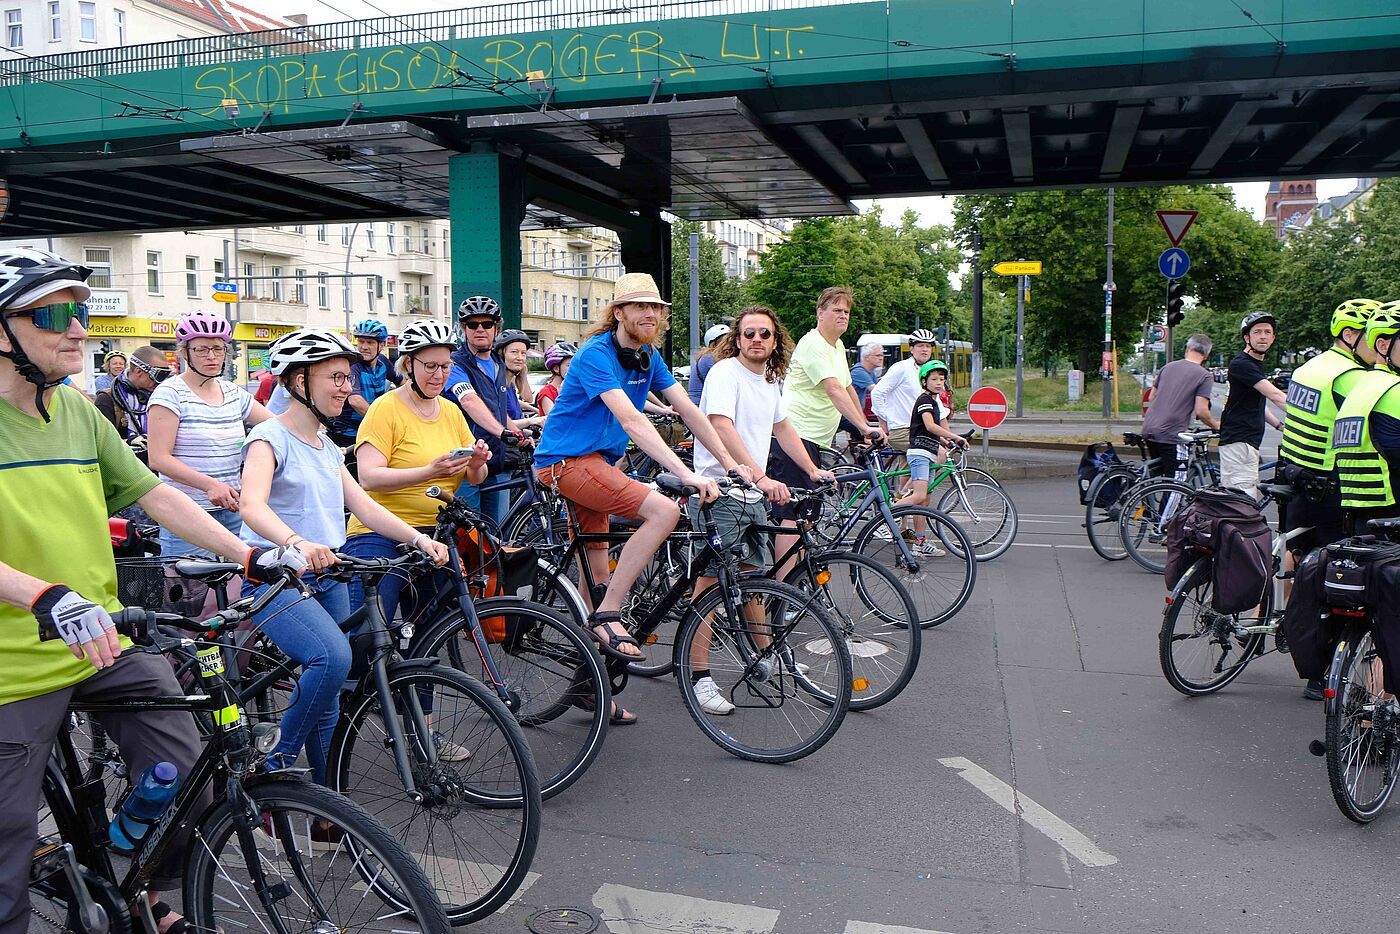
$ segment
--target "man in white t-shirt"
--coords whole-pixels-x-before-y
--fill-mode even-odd
[[[741,312],[730,333],[721,338],[715,350],[716,361],[706,377],[700,407],[734,461],[753,470],[758,489],[770,503],[785,505],[792,496],[785,483],[766,475],[771,443],[775,438],[780,448],[813,483],[829,480],[834,475],[816,466],[795,429],[788,419],[779,388],[792,353],[793,342],[772,310],[762,306],[750,306]],[[742,542],[747,552],[740,562],[743,569],[761,569],[770,562],[767,535],[757,530],[769,521],[762,499],[752,495],[748,501],[737,491],[714,504],[711,513],[727,551]],[[724,715],[734,710],[708,672],[708,638],[697,638],[692,646],[693,688],[702,708],[709,714]],[[694,449],[694,466],[702,477],[720,479],[726,475],[722,466],[697,438]],[[717,582],[708,567],[695,585],[695,596]],[[688,508],[693,528],[701,526],[700,508],[693,497]]]

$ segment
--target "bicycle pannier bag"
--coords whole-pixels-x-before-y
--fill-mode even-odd
[[[1083,453],[1077,472],[1079,491],[1079,500],[1081,505],[1087,504],[1088,489],[1097,475],[1107,468],[1121,464],[1114,447],[1110,442],[1102,441],[1088,445]],[[1117,498],[1117,489],[1107,502],[1103,502],[1105,492],[1101,490],[1099,495],[1100,505],[1106,506]]]
[[[1219,613],[1240,613],[1257,606],[1270,581],[1272,568],[1271,531],[1256,502],[1245,494],[1226,490],[1202,490],[1169,522],[1167,536],[1166,584],[1173,590],[1186,570],[1199,554],[1213,554],[1212,608]]]

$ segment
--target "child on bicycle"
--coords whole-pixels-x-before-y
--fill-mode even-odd
[[[253,546],[285,546],[299,552],[312,573],[336,564],[335,552],[346,542],[346,508],[372,531],[423,550],[439,565],[447,562],[447,547],[407,524],[372,499],[350,475],[329,432],[352,391],[351,363],[359,355],[339,333],[308,327],[279,338],[269,350],[269,367],[292,399],[286,412],[258,425],[247,437],[241,492],[242,539]],[[352,612],[346,583],[324,580],[310,584],[315,598],[305,601],[294,589],[281,592],[254,620],[302,670],[293,698],[281,721],[281,741],[267,758],[267,768],[290,768],[305,746],[315,782],[325,784],[326,755],[339,714],[338,695],[352,664],[348,637],[338,626]],[[245,594],[261,588],[248,582]]]
[[[908,461],[910,469],[910,483],[896,506],[923,506],[929,502],[928,490],[933,462],[945,460],[947,446],[966,447],[967,442],[947,427],[951,411],[941,398],[947,387],[949,369],[943,361],[931,360],[919,368],[919,382],[924,391],[916,399],[910,418]],[[914,552],[919,555],[936,557],[944,555],[946,551],[926,539],[926,521],[916,517],[913,533],[915,537]]]

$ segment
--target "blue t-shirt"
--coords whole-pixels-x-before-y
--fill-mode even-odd
[[[701,400],[705,380],[716,361],[713,353],[706,352],[698,358],[693,368],[688,387],[688,396],[692,402],[698,406]]]
[[[534,460],[536,467],[546,467],[568,458],[600,453],[611,463],[622,457],[628,444],[628,435],[600,397],[609,390],[622,389],[638,410],[643,410],[648,392],[661,392],[675,385],[675,379],[659,355],[654,355],[648,372],[625,370],[619,360],[607,333],[588,339],[574,357],[557,400],[546,421]]]
[[[876,377],[872,374],[861,364],[857,364],[850,371],[852,385],[863,407],[870,389],[877,381]]]

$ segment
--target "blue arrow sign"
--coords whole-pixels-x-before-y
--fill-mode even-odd
[[[1166,250],[1160,255],[1158,263],[1161,274],[1170,279],[1178,279],[1186,275],[1189,270],[1191,263],[1189,256],[1184,250],[1178,247],[1174,247]]]
[[[238,293],[238,283],[230,282],[215,282],[213,285],[213,291],[217,292]]]

